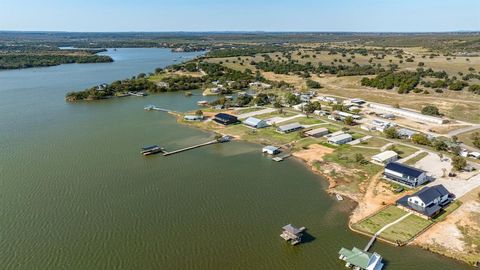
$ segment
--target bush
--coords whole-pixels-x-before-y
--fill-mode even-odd
[[[422,114],[427,115],[433,116],[437,116],[441,115],[438,108],[436,106],[430,105],[426,105],[428,106],[423,107],[421,111]]]

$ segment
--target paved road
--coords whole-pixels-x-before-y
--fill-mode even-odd
[[[452,137],[453,136],[457,136],[461,134],[476,130],[476,129],[480,129],[480,125],[474,125],[472,126],[463,128],[451,131],[448,134],[448,136]]]

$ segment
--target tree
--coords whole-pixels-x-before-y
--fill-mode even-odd
[[[427,115],[436,116],[440,115],[440,113],[437,107],[432,105],[428,105],[424,107],[423,107],[421,111],[422,114]]]
[[[306,84],[308,88],[318,89],[323,87],[321,85],[319,82],[314,81],[310,79],[306,81]]]
[[[397,131],[395,127],[390,127],[384,130],[384,132],[385,136],[390,139],[394,139],[399,137],[398,136]]]
[[[203,116],[203,111],[201,110],[197,110],[195,113],[196,116]]]
[[[362,156],[364,155],[360,153],[356,153],[354,156],[354,158],[355,162],[361,164],[365,164],[366,160],[364,156]]]
[[[321,110],[321,106],[320,102],[316,101],[314,101],[314,102],[306,104],[304,107],[304,111],[307,113],[312,113],[316,110]]]
[[[437,139],[432,142],[432,146],[435,150],[440,151],[446,151],[448,147],[446,143],[442,140],[439,140]]]
[[[347,125],[353,125],[354,121],[353,117],[349,116],[347,116],[346,118],[345,116],[344,123]]]
[[[467,164],[466,159],[460,156],[454,156],[452,159],[452,165],[454,170],[459,171],[463,169]]]
[[[425,135],[421,134],[414,134],[411,139],[414,143],[422,145],[430,145],[430,140]]]
[[[292,105],[296,105],[300,103],[300,101],[299,97],[295,95],[292,93],[287,93],[286,97],[285,98],[287,104]]]
[[[480,148],[480,133],[478,132],[476,132],[471,135],[472,142],[475,147]]]

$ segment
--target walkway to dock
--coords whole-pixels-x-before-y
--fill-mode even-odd
[[[378,236],[387,229],[392,226],[402,221],[411,215],[412,215],[411,211],[410,213],[408,213],[396,220],[391,223],[387,224],[374,234],[364,249],[364,251],[368,251],[371,247],[375,241]]]
[[[192,146],[180,149],[168,152],[166,151],[162,154],[165,156],[167,156],[179,153],[193,149],[209,145],[219,143],[221,143],[217,140],[213,140],[208,142],[199,144]]]

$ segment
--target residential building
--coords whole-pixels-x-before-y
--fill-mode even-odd
[[[355,269],[356,270],[381,270],[383,267],[382,257],[377,253],[371,253],[355,247],[351,250],[343,248],[339,251],[339,259],[340,259],[346,262],[346,267]]]
[[[341,131],[337,131],[330,134],[325,135],[326,138],[334,137],[345,133],[346,132],[339,130]]]
[[[395,151],[387,150],[389,151],[385,151],[372,157],[372,160],[380,163],[385,164],[395,161],[398,159],[398,155]]]
[[[297,111],[303,111],[305,106],[308,104],[304,102],[305,103],[296,104],[298,105],[293,105],[292,108]]]
[[[328,143],[340,145],[345,144],[353,140],[352,135],[344,133],[346,134],[343,134],[335,136],[328,138]]]
[[[315,115],[324,116],[329,115],[330,113],[330,112],[323,110],[315,110],[314,113]]]
[[[350,103],[357,104],[357,105],[361,105],[366,103],[365,100],[358,98],[354,98],[350,100]]]
[[[218,123],[224,125],[229,125],[234,124],[239,122],[237,117],[229,114],[224,113],[220,113],[215,115],[213,120]]]
[[[243,121],[243,125],[244,124],[250,127],[257,128],[263,128],[268,127],[267,121],[252,117],[250,117]]]
[[[299,96],[300,101],[303,102],[310,102],[311,97],[312,96],[303,94]]]
[[[386,165],[384,172],[384,177],[389,180],[393,181],[397,183],[411,188],[416,187],[428,181],[428,176],[427,178],[426,172],[420,169],[400,163],[396,162],[391,162]]]
[[[322,128],[318,128],[311,130],[305,132],[305,135],[313,137],[320,137],[328,134],[329,132],[330,131],[326,128],[320,127]]]
[[[426,115],[421,114],[421,113],[409,110],[399,108],[395,108],[391,106],[387,105],[374,103],[370,103],[368,106],[376,111],[391,113],[397,116],[401,116],[415,121],[426,122],[436,124],[444,124],[448,122],[448,121],[449,120],[438,117]]]
[[[251,82],[253,83],[249,83],[249,84],[250,87],[254,87],[268,89],[272,87],[270,84],[259,82]]]
[[[184,120],[189,121],[200,121],[204,119],[204,116],[202,115],[185,115],[184,118]]]
[[[280,153],[280,149],[278,147],[272,146],[266,146],[262,148],[262,153],[265,153],[270,155],[274,155]]]
[[[295,123],[279,126],[277,129],[278,132],[283,133],[290,133],[299,130],[303,128],[298,122]]]
[[[443,208],[451,202],[453,198],[448,190],[442,185],[435,185],[437,186],[425,187],[419,191],[411,195],[404,196],[396,202],[399,207],[415,214],[426,219],[430,219],[434,217],[440,213]]]
[[[397,129],[397,134],[400,138],[404,138],[411,139],[413,135],[417,133],[418,132],[409,129],[403,128],[399,128],[401,129]]]

